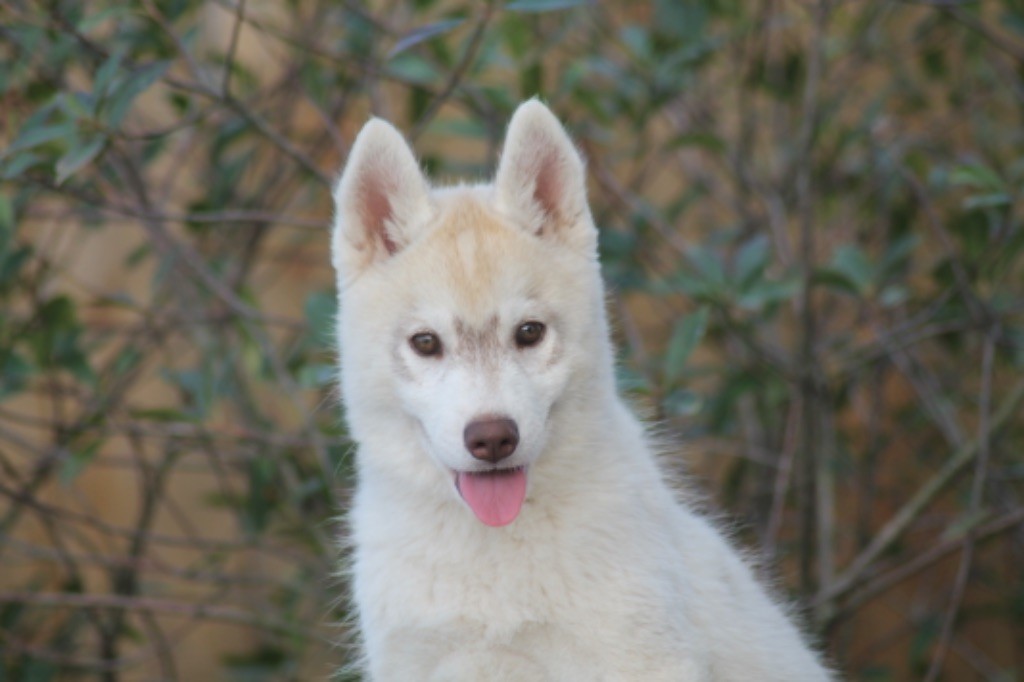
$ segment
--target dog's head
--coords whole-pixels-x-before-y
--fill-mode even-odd
[[[512,118],[495,180],[491,185],[431,189],[403,137],[386,121],[370,120],[358,136],[336,191],[337,217],[331,254],[339,275],[341,311],[339,330],[344,396],[353,433],[392,475],[422,482],[441,477],[489,526],[510,523],[523,505],[529,468],[542,456],[567,402],[585,400],[596,379],[606,379],[611,362],[596,253],[597,235],[586,200],[584,163],[560,124],[544,105],[534,100],[521,105]]]

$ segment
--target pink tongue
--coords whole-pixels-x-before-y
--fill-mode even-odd
[[[519,514],[524,500],[526,489],[526,474],[522,468],[499,472],[475,473],[461,472],[457,474],[456,484],[460,494],[470,507],[480,521],[489,526],[498,527],[511,523]]]

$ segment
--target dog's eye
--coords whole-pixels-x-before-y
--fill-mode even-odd
[[[410,344],[416,353],[422,356],[427,357],[440,355],[442,348],[440,339],[436,334],[428,332],[422,332],[414,335],[410,338]]]
[[[515,335],[515,341],[518,347],[522,348],[534,346],[541,341],[544,335],[546,327],[543,323],[535,321],[529,321],[520,325],[517,329]]]

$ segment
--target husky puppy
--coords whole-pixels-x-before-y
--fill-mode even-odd
[[[352,587],[368,678],[377,681],[657,681],[816,682],[830,677],[781,606],[771,599],[739,555],[710,523],[690,509],[665,481],[641,424],[617,394],[595,229],[586,198],[584,162],[556,118],[539,101],[527,101],[513,114],[493,184],[432,188],[400,133],[381,119],[370,120],[358,135],[338,187],[331,257],[339,275],[341,386],[351,432],[358,445],[358,484],[348,518],[353,546]]]

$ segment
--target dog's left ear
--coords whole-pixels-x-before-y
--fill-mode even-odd
[[[520,105],[510,121],[495,183],[500,208],[519,225],[542,238],[556,239],[589,254],[596,253],[596,233],[586,199],[585,168],[583,160],[558,120],[546,106],[534,99]]]

